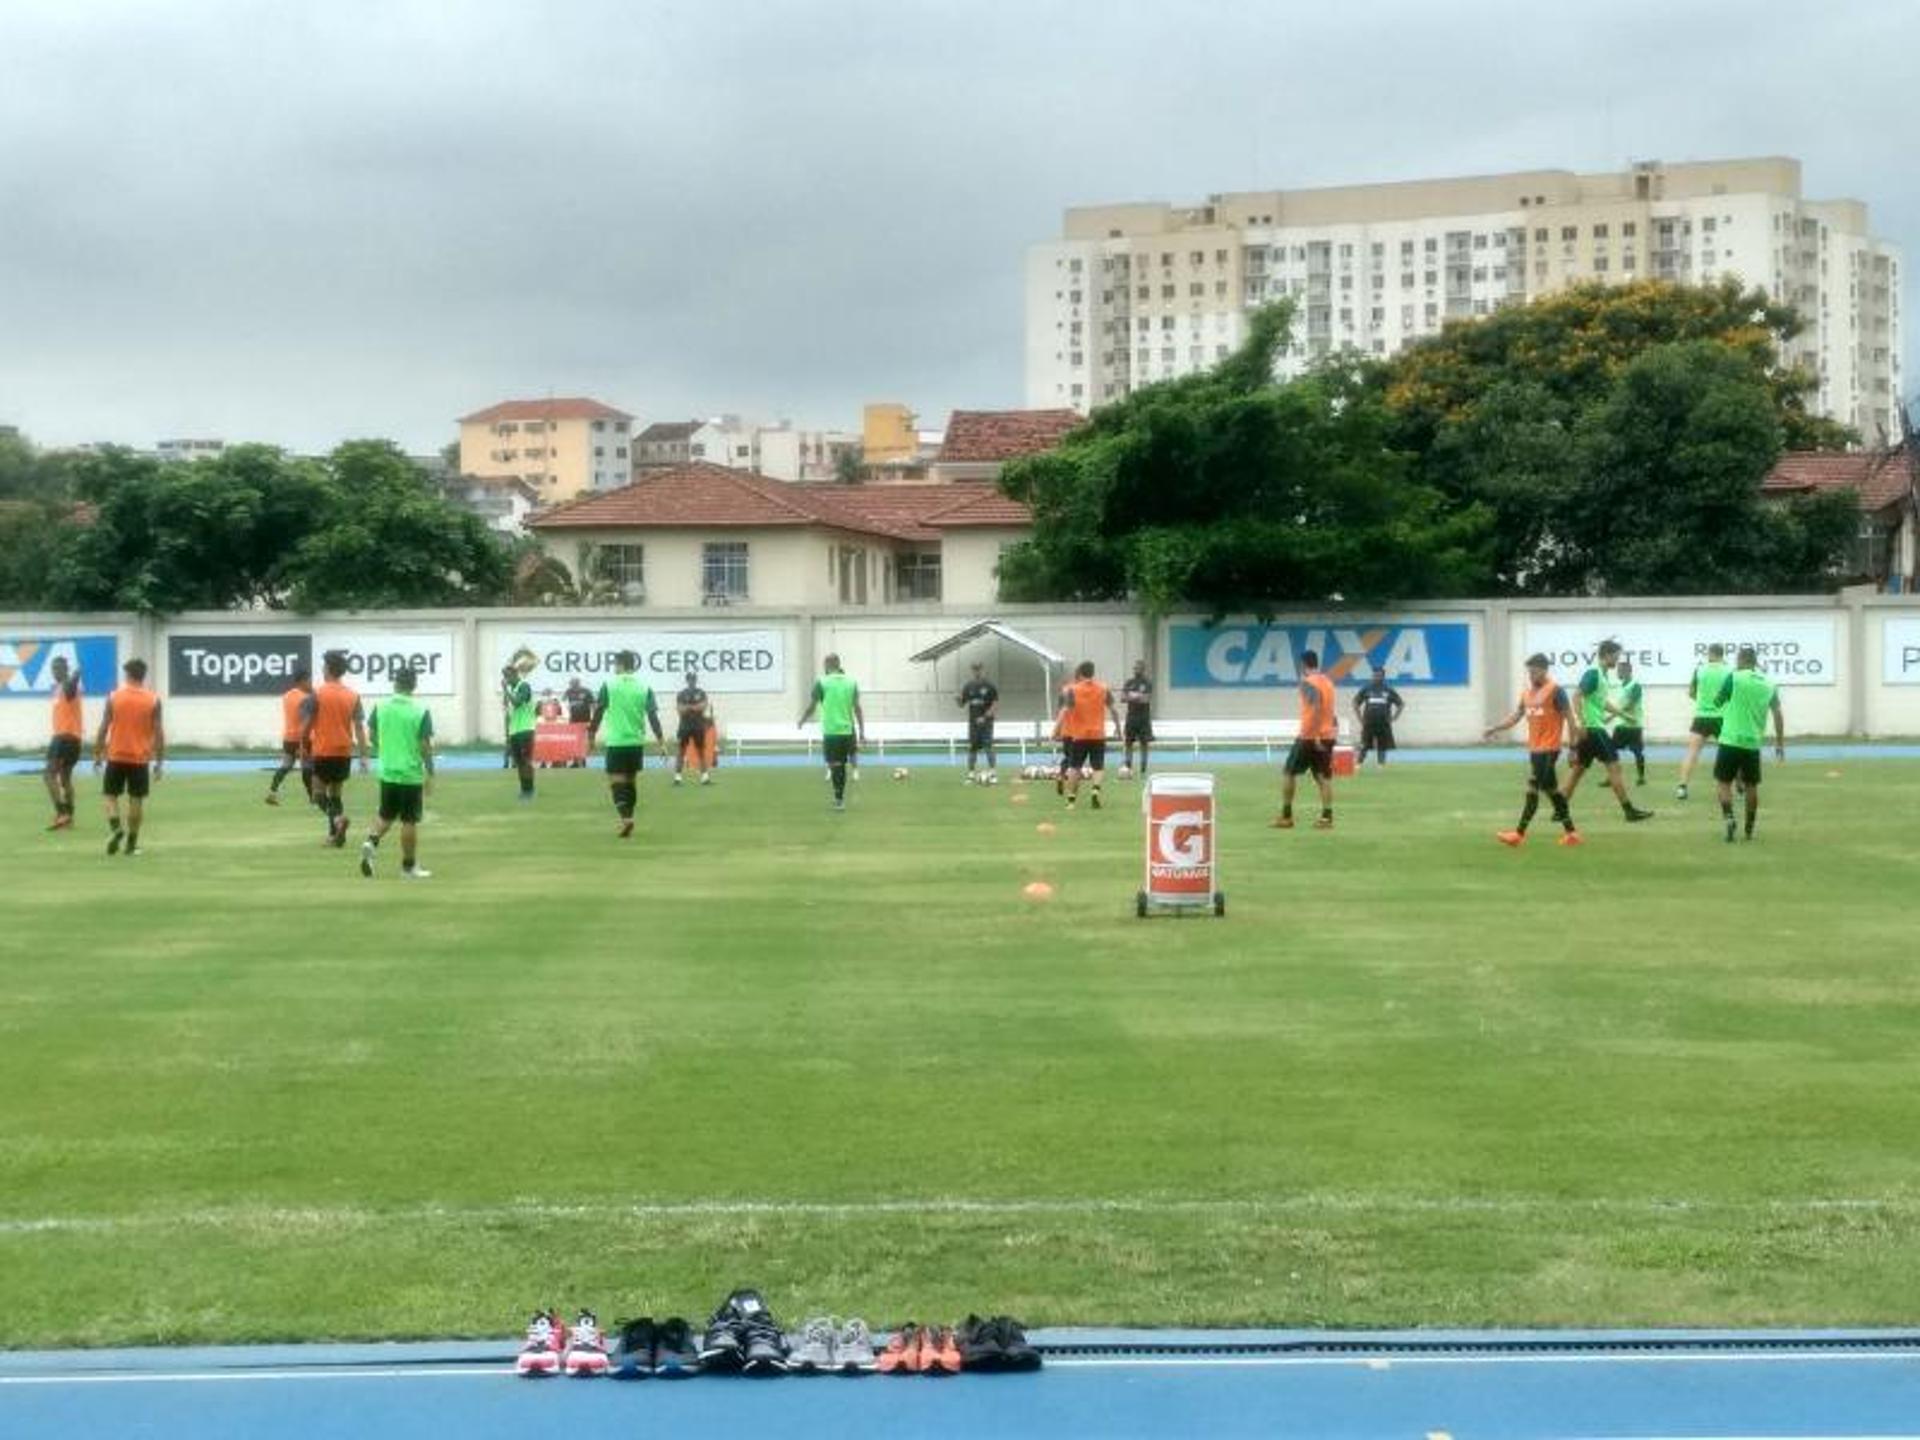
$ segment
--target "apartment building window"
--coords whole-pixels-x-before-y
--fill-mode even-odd
[[[1204,264],[1206,254],[1202,251],[1196,251],[1190,252],[1189,259],[1190,263],[1197,266]]]
[[[1227,263],[1229,256],[1229,251],[1222,249],[1215,252],[1215,257],[1216,263],[1223,265]]]
[[[705,542],[702,552],[702,591],[705,603],[728,603],[749,597],[749,544],[743,541]]]
[[[1176,286],[1170,284],[1162,285],[1161,298],[1164,300],[1173,300],[1176,296]]]
[[[1144,302],[1150,300],[1151,296],[1150,286],[1142,285],[1137,288],[1137,299]]]
[[[1435,286],[1438,282],[1438,271],[1431,269],[1424,271],[1424,282],[1425,286],[1430,287]]]
[[[1340,278],[1340,289],[1343,291],[1351,291],[1353,287],[1351,275],[1342,275]]]
[[[1139,316],[1136,321],[1136,329],[1141,332],[1147,332],[1150,328],[1150,319],[1146,316]]]
[[[1436,238],[1432,237],[1427,237],[1424,242],[1424,253],[1430,255],[1438,253],[1438,242]]]
[[[1192,282],[1189,287],[1189,293],[1190,297],[1200,297],[1204,295],[1205,291],[1205,287],[1204,282]]]
[[[1533,236],[1536,243],[1544,244],[1550,239],[1548,228],[1542,227],[1534,229]]]
[[[1385,310],[1381,307],[1375,307],[1370,310],[1370,319],[1371,323],[1376,325],[1383,324],[1385,319]]]
[[[1595,273],[1606,273],[1609,269],[1609,258],[1605,255],[1597,255],[1593,261],[1593,269]]]
[[[1400,322],[1403,329],[1412,329],[1415,323],[1415,308],[1411,305],[1402,305],[1400,316]]]
[[[1485,282],[1487,278],[1487,267],[1483,265],[1473,267],[1471,273],[1471,279],[1475,282]]]
[[[1204,346],[1196,345],[1189,347],[1189,363],[1196,366],[1204,364]]]
[[[1476,233],[1472,239],[1472,248],[1477,249],[1483,249],[1487,248],[1488,238],[1484,233]]]
[[[1609,228],[1607,224],[1603,223],[1598,223],[1592,226],[1592,235],[1596,240],[1609,238]]]
[[[1176,349],[1172,346],[1164,346],[1161,350],[1161,361],[1163,365],[1172,366],[1176,360]]]
[[[895,598],[901,601],[937,601],[941,599],[942,580],[941,551],[935,550],[903,552],[895,558]]]
[[[1227,294],[1228,290],[1228,284],[1225,280],[1216,282],[1215,287],[1215,292],[1216,296],[1224,298]]]
[[[643,598],[645,591],[645,552],[643,544],[607,544],[599,547],[595,554],[595,562],[602,578],[615,586],[624,598],[631,602]]]
[[[1075,351],[1070,354],[1070,364],[1075,367],[1080,367],[1084,365],[1084,352]]]
[[[1715,217],[1709,216],[1703,218],[1701,222],[1701,228],[1704,233],[1714,233],[1717,228],[1717,221]]]
[[[1384,355],[1386,352],[1386,345],[1384,339],[1376,338],[1371,341],[1371,348],[1373,353],[1377,355]]]
[[[1346,327],[1351,328],[1353,313],[1352,309],[1343,307],[1339,311],[1339,319],[1341,324]]]
[[[1438,318],[1438,305],[1434,302],[1427,302],[1424,307],[1424,321],[1429,325],[1433,324]]]
[[[1173,261],[1173,256],[1171,252],[1161,252],[1159,258],[1163,268],[1172,266]]]
[[[619,434],[626,434],[629,430],[629,422],[623,420],[614,422],[614,431]]]
[[[1403,240],[1400,245],[1400,252],[1403,262],[1410,260],[1414,252],[1414,246],[1412,240]]]
[[[605,446],[595,446],[593,452],[596,459],[603,459],[605,456]]]
[[[1083,295],[1083,291],[1075,289],[1069,292],[1069,297],[1070,303],[1076,306],[1082,304]]]
[[[1628,221],[1623,223],[1621,229],[1623,238],[1634,238],[1637,234],[1637,222]]]
[[[1137,350],[1137,362],[1140,367],[1144,368],[1150,365],[1151,350],[1147,348],[1141,348]]]
[[[1226,359],[1228,352],[1228,347],[1224,345],[1216,345],[1214,354],[1216,361]]]
[[[1375,291],[1383,289],[1385,285],[1385,275],[1376,271],[1371,277],[1370,288]]]
[[[1375,259],[1380,259],[1384,257],[1385,247],[1384,242],[1372,242],[1370,250],[1371,256]]]
[[[1475,300],[1473,308],[1475,314],[1483,316],[1489,313],[1488,303],[1485,299]]]
[[[1161,323],[1160,327],[1162,331],[1170,331],[1174,329],[1175,319],[1172,315],[1163,315],[1161,318]]]

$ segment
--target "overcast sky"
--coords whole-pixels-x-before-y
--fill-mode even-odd
[[[1071,204],[1552,167],[1606,170],[1634,158],[1800,157],[1808,195],[1866,200],[1877,233],[1906,246],[1906,390],[1920,390],[1914,331],[1920,327],[1920,4],[1913,0],[1615,0],[1599,5],[1414,0],[779,3],[775,0],[305,0],[0,0],[0,417],[47,443],[216,435],[320,450],[347,436],[384,435],[424,452],[451,440],[457,415],[507,396],[586,393],[654,421],[729,411],[855,429],[863,401],[897,398],[936,428],[950,409],[1023,403],[1021,261]]]

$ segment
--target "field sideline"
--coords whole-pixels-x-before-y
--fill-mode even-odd
[[[447,776],[424,831],[428,883],[364,882],[304,810],[262,807],[258,778],[173,777],[158,786],[143,857],[110,862],[90,780],[77,834],[49,836],[36,780],[0,779],[0,861],[8,882],[0,1024],[0,1273],[5,1346],[509,1334],[533,1303],[596,1304],[603,1314],[706,1310],[732,1285],[758,1283],[782,1311],[862,1312],[879,1321],[1008,1309],[1034,1324],[1831,1325],[1909,1321],[1920,1258],[1920,990],[1912,982],[1912,814],[1920,765],[1882,760],[1772,768],[1758,843],[1720,844],[1708,784],[1679,808],[1664,764],[1644,792],[1661,817],[1630,831],[1590,785],[1575,802],[1589,846],[1498,848],[1521,791],[1513,766],[1411,766],[1343,785],[1336,833],[1270,832],[1271,770],[1221,770],[1226,920],[1136,921],[1137,786],[1111,783],[1108,813],[1059,816],[1049,786],[973,790],[938,768],[893,785],[870,765],[848,815],[831,815],[817,770],[730,770],[713,790],[673,792],[650,770],[636,840],[617,846],[597,772],[546,772],[530,809],[498,771]],[[374,788],[357,779],[348,796],[359,838]],[[1059,887],[1048,906],[1019,896],[1036,877]]]

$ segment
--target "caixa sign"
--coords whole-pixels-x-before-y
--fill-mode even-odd
[[[1413,623],[1356,622],[1264,625],[1244,623],[1171,625],[1169,635],[1171,685],[1176,688],[1288,688],[1301,680],[1300,656],[1308,650],[1318,654],[1323,671],[1336,682],[1357,683],[1369,678],[1373,666],[1384,667],[1387,680],[1397,686],[1466,686],[1471,680],[1471,626],[1465,623]]]

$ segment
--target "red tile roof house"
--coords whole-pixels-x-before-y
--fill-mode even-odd
[[[932,478],[939,481],[995,480],[1006,461],[1050,450],[1086,419],[1068,408],[1064,410],[955,411],[950,416],[938,458],[932,464]]]
[[[994,603],[1000,550],[1029,533],[1030,514],[985,480],[893,485],[797,485],[732,468],[697,462],[648,475],[621,489],[579,498],[538,514],[528,526],[562,562],[576,566],[584,543],[621,581],[637,604],[669,608],[724,605],[763,608],[882,606],[938,602],[962,607]]]
[[[1870,582],[1892,592],[1911,593],[1920,577],[1920,449],[1911,438],[1897,448],[1872,452],[1792,452],[1782,457],[1761,483],[1763,497],[1784,497],[1845,489],[1857,494],[1862,523],[1847,568],[1849,580]]]

